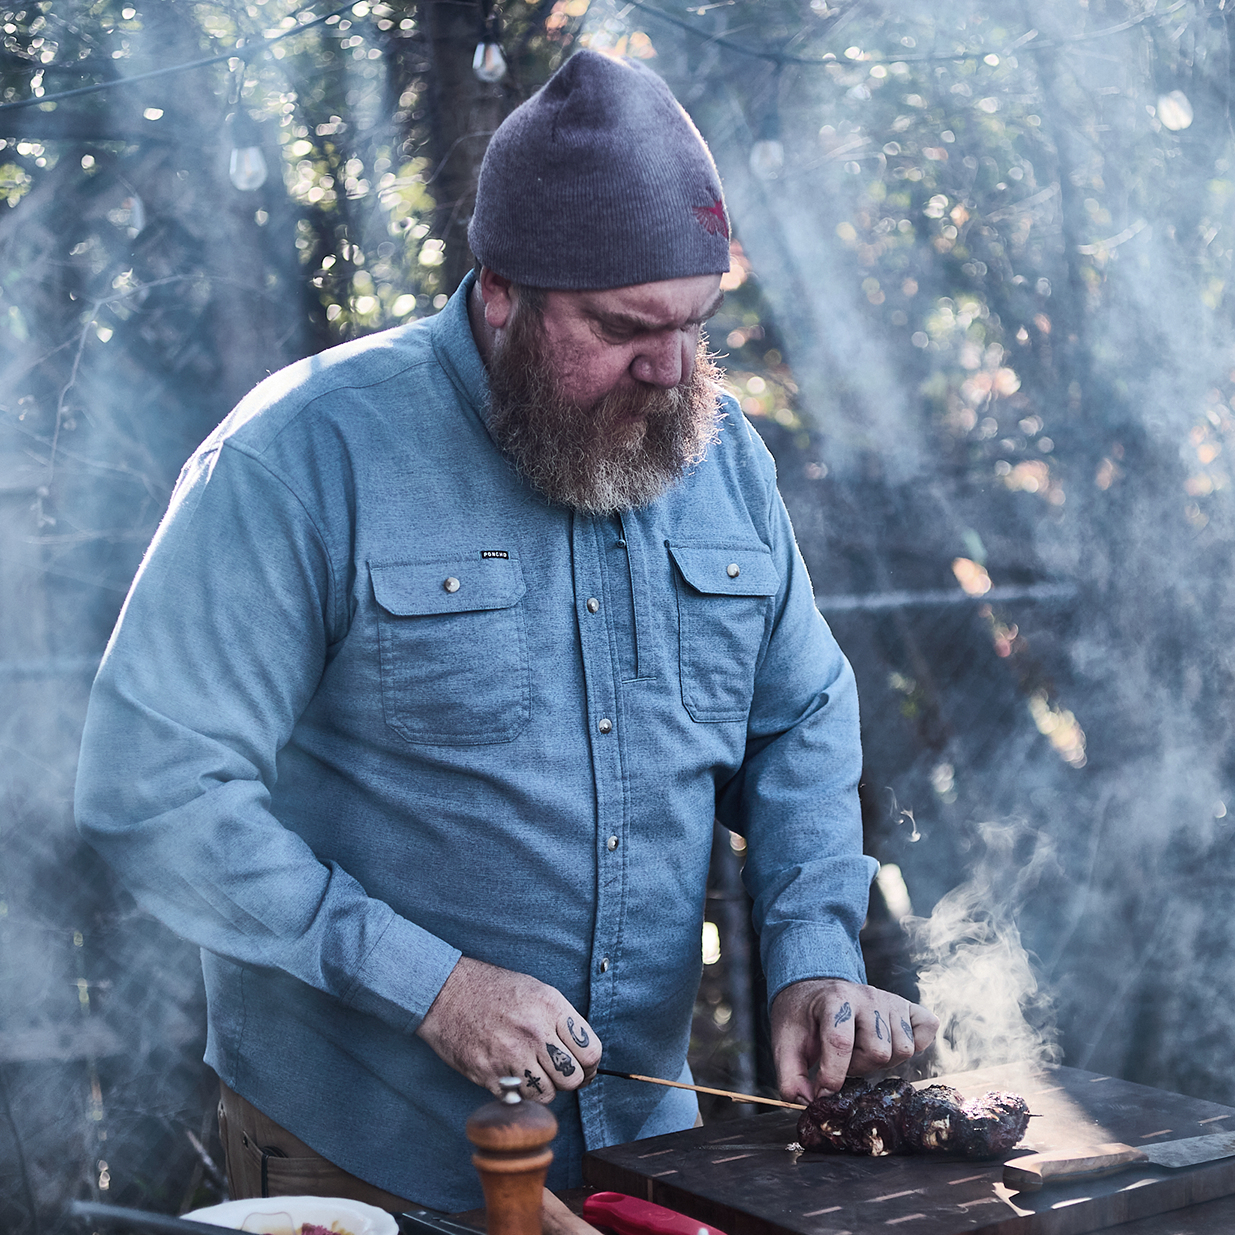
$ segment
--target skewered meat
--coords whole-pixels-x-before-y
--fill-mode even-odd
[[[902,1113],[902,1130],[905,1142],[926,1151],[954,1152],[959,1142],[964,1124],[962,1112],[963,1100],[959,1092],[949,1086],[931,1085],[919,1091],[915,1090],[908,1100]]]
[[[908,1097],[914,1093],[913,1087],[901,1079],[891,1078],[880,1083],[857,1099],[844,1131],[843,1144],[845,1152],[863,1156],[882,1156],[899,1152],[902,1144],[902,1113]]]
[[[844,1152],[861,1156],[881,1156],[898,1153],[933,1152],[974,1159],[997,1157],[1012,1149],[1024,1135],[1030,1113],[1024,1099],[1015,1093],[991,1092],[966,1104],[957,1091],[945,1085],[932,1085],[920,1090],[894,1077],[872,1086],[865,1080],[849,1078],[838,1093],[813,1100],[799,1119],[798,1138],[804,1148],[830,1152]]]
[[[1000,1156],[1014,1147],[1023,1137],[1029,1118],[1028,1106],[1018,1094],[1004,1092],[990,1092],[962,1107],[966,1120],[961,1137],[961,1151],[965,1157],[978,1159]]]
[[[861,1078],[850,1077],[837,1093],[820,1097],[810,1103],[807,1111],[799,1118],[798,1131],[799,1142],[807,1149],[822,1150],[826,1152],[843,1152],[847,1149],[844,1140],[846,1127],[858,1100],[872,1089],[870,1083]]]

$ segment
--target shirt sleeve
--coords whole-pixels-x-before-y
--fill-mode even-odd
[[[81,833],[116,869],[142,905],[187,939],[239,963],[278,969],[405,1033],[416,1029],[461,953],[374,898],[336,863],[321,861],[301,837],[281,824],[270,810],[279,752],[319,683],[333,641],[346,623],[346,610],[320,528],[292,490],[259,460],[238,448],[215,442],[189,461],[127,599],[91,693],[75,794]]]
[[[858,939],[877,862],[863,854],[858,785],[862,765],[857,695],[853,672],[816,605],[807,570],[798,550],[785,506],[773,484],[767,513],[772,552],[781,580],[757,670],[743,766],[718,796],[720,822],[748,839],[743,877],[751,896],[770,1002],[783,987],[800,980],[829,977],[866,982]]]

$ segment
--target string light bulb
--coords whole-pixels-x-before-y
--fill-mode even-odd
[[[751,149],[749,163],[752,174],[760,180],[768,181],[777,179],[783,169],[785,160],[785,152],[780,136],[780,122],[778,113],[773,109],[764,119],[759,129],[758,136]]]
[[[255,191],[264,184],[268,176],[268,166],[261,148],[261,134],[257,124],[245,109],[239,108],[229,116],[228,125],[232,147],[229,164],[229,177],[235,188],[243,192]]]
[[[777,62],[769,84],[768,103],[763,113],[749,157],[750,172],[759,180],[770,181],[778,178],[784,166],[785,153],[781,138],[781,124],[778,103],[780,93],[783,62]]]
[[[479,42],[475,50],[472,67],[475,75],[481,82],[496,83],[503,79],[507,72],[507,65],[500,43],[497,14],[487,4]]]

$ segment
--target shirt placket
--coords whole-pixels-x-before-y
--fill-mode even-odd
[[[588,1019],[603,1044],[611,1026],[620,983],[628,980],[620,950],[626,895],[626,790],[623,771],[624,724],[618,691],[619,668],[612,617],[605,602],[603,560],[605,525],[596,519],[576,514],[572,521],[572,552],[576,614],[582,651],[588,729],[596,800],[596,828],[593,840],[597,874],[596,906],[591,956]],[[602,1084],[579,1090],[580,1113],[587,1145],[607,1144]]]

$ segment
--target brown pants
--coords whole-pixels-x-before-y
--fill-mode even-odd
[[[337,1167],[286,1130],[220,1081],[219,1130],[224,1152],[229,1191],[232,1199],[298,1195],[329,1196],[359,1201],[395,1213],[424,1207],[413,1201],[390,1194]]]

